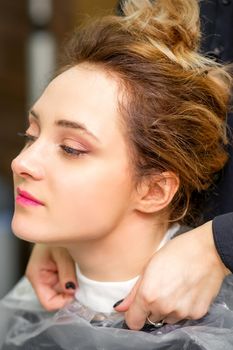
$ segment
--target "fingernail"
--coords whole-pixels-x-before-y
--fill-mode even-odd
[[[113,309],[114,308],[120,305],[124,300],[125,299],[122,299],[118,301],[113,305]]]
[[[71,289],[75,290],[76,288],[75,284],[72,282],[70,281],[65,284],[66,289]]]

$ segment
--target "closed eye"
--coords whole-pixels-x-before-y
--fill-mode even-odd
[[[81,155],[89,153],[87,151],[76,149],[69,146],[64,145],[60,145],[60,147],[65,154],[66,152],[66,155],[78,157]]]
[[[24,133],[18,132],[17,135],[24,138],[25,142],[26,145],[30,143],[32,143],[36,141],[37,137],[34,136],[27,133]]]

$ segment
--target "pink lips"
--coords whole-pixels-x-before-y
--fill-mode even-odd
[[[17,188],[17,192],[16,201],[17,203],[22,205],[25,206],[37,206],[41,205],[44,206],[44,203],[40,201],[28,193],[29,192],[23,191],[19,188]]]

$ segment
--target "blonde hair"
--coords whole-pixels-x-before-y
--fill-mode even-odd
[[[199,8],[197,0],[157,0],[152,3],[148,0],[126,0],[124,6],[124,16],[106,16],[91,22],[78,29],[70,41],[66,51],[66,68],[84,62],[89,62],[117,76],[125,98],[118,103],[127,132],[127,139],[130,147],[136,173],[139,178],[154,173],[168,170],[177,174],[180,179],[180,187],[172,202],[170,220],[190,219],[193,194],[205,190],[212,184],[214,176],[224,165],[227,159],[225,148],[227,142],[225,122],[232,79],[222,66],[200,54],[198,50],[200,38],[199,19]]]

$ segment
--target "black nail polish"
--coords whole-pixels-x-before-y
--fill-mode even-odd
[[[72,282],[70,281],[65,284],[66,289],[71,289],[75,290],[76,288],[75,284]]]
[[[114,308],[120,305],[124,300],[125,299],[122,299],[118,301],[113,305],[113,309]]]

